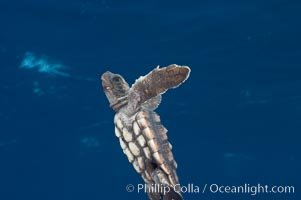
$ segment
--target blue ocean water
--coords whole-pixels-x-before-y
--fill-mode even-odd
[[[124,156],[114,135],[113,113],[101,88],[99,76],[107,70],[122,74],[131,85],[138,77],[146,74],[158,65],[165,66],[173,63],[191,66],[191,76],[183,85],[164,94],[162,103],[157,110],[168,133],[178,165],[178,174],[182,185],[193,184],[200,187],[200,193],[183,193],[184,199],[297,199],[300,186],[301,80],[301,18],[299,1],[283,0],[222,1],[218,0],[159,1],[76,0],[28,1],[0,0],[0,7],[0,181],[0,200],[38,199],[49,200],[148,199],[144,193],[130,192],[124,190],[128,184],[138,185],[142,180]],[[295,194],[214,194],[207,189],[203,195],[202,191],[205,184],[217,184],[221,186],[249,185],[295,186]]]

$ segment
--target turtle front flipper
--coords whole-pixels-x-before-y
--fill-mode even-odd
[[[142,107],[146,108],[150,110],[154,110],[160,105],[162,98],[161,94],[158,95],[146,101],[142,104]]]
[[[145,76],[141,77],[136,81],[132,87],[129,92],[128,101],[131,105],[128,105],[134,109],[139,107],[143,103],[152,98],[165,92],[169,89],[178,87],[182,83],[189,77],[190,72],[190,68],[186,66],[181,66],[175,64],[162,68],[157,67]]]

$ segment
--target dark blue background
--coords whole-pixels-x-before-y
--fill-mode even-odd
[[[106,70],[121,74],[131,83],[157,66],[165,66],[173,63],[191,66],[191,75],[185,84],[164,94],[162,103],[158,110],[163,123],[169,131],[169,135],[179,167],[178,172],[182,185],[193,183],[201,187],[205,184],[237,185],[244,184],[294,185],[298,194],[300,183],[301,83],[301,23],[301,2],[286,0],[219,1],[199,0],[180,1],[64,0],[42,1],[38,0],[16,1],[1,0],[0,5],[0,174],[0,199],[86,200],[113,199],[147,199],[146,194],[126,193],[125,186],[130,183],[137,184],[143,182],[123,154],[114,135],[113,118],[114,114],[110,109],[106,98],[101,90],[99,76]],[[255,196],[236,194],[207,194],[184,194],[185,199],[297,199],[297,194],[273,194]],[[32,68],[20,67],[29,51],[37,59],[43,59],[52,66],[59,64],[66,67],[57,69],[61,74],[40,70],[39,65]]]

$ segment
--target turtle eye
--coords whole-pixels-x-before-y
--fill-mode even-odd
[[[112,80],[114,83],[121,84],[121,78],[117,76],[116,76],[112,78]]]

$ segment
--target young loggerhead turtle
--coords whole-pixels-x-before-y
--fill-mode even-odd
[[[183,199],[180,193],[178,177],[176,171],[177,165],[171,151],[172,147],[167,138],[167,131],[164,126],[160,123],[160,116],[153,111],[159,106],[161,99],[161,94],[170,88],[175,88],[185,81],[189,76],[190,72],[190,68],[186,66],[179,66],[174,64],[167,67],[161,68],[157,67],[145,76],[140,77],[130,88],[128,84],[121,75],[112,73],[108,71],[101,76],[102,84],[103,89],[110,103],[110,107],[117,113],[114,118],[115,130],[115,134],[119,139],[120,144],[130,163],[132,163],[135,169],[142,177],[145,182],[146,190],[148,195],[151,200],[181,200]]]

